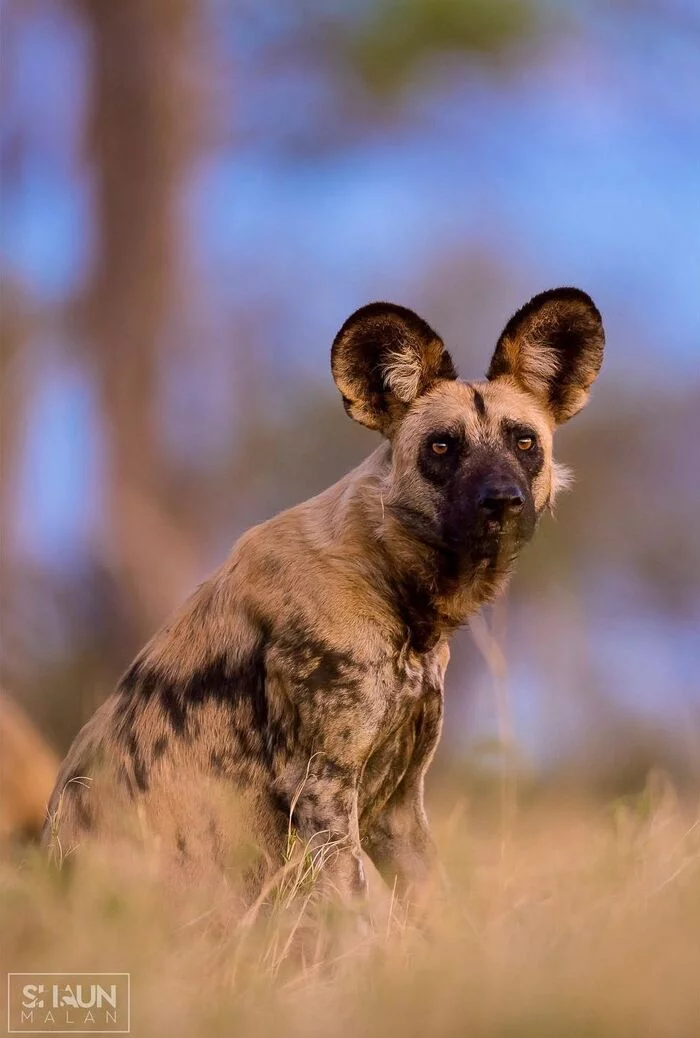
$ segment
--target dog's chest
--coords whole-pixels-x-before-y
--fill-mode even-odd
[[[360,784],[358,802],[361,828],[365,828],[387,802],[405,777],[420,768],[421,760],[432,748],[431,739],[426,746],[425,731],[425,720],[441,716],[444,675],[446,660],[442,654],[419,657],[412,653],[401,659],[396,669],[396,680],[387,699],[386,713],[371,753],[365,763]]]

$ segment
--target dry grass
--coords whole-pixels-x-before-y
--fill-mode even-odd
[[[479,817],[453,796],[439,800],[435,827],[449,878],[449,892],[433,903],[423,932],[410,925],[373,874],[373,932],[360,937],[356,927],[316,903],[314,892],[323,859],[292,853],[281,884],[238,926],[225,924],[196,891],[174,905],[157,884],[143,879],[120,887],[106,869],[85,871],[77,877],[48,867],[37,855],[2,867],[0,921],[4,967],[10,970],[129,970],[132,974],[133,1032],[138,1035],[319,1035],[412,1035],[587,1036],[695,1036],[700,1034],[700,824],[681,813],[672,797],[653,793],[634,802],[606,807],[578,804],[541,806]],[[439,805],[450,802],[451,810],[440,817]]]

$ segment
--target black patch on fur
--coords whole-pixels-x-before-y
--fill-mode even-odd
[[[473,392],[474,404],[476,412],[480,419],[484,419],[486,416],[486,408],[484,398],[481,392],[476,387],[472,387]]]
[[[148,770],[135,733],[131,732],[127,738],[127,748],[131,761],[134,781],[138,790],[143,793],[147,791],[149,786],[149,781]]]
[[[361,695],[362,673],[354,656],[338,649],[331,643],[311,633],[301,617],[300,620],[288,622],[275,647],[281,654],[288,672],[297,686],[303,689],[312,700],[350,704],[359,700]],[[332,699],[325,699],[330,694]]]
[[[152,672],[146,679],[148,683],[141,690],[142,697],[147,698],[158,690],[160,701],[167,720],[170,725],[175,736],[182,737],[186,736],[187,714],[187,704],[185,696],[175,683],[166,680],[159,685],[156,672]],[[152,683],[152,690],[149,683]]]
[[[242,783],[250,778],[250,765],[256,761],[270,767],[277,753],[289,753],[298,735],[298,720],[288,708],[282,716],[271,711],[268,696],[265,655],[269,639],[269,629],[265,622],[250,614],[251,627],[258,635],[250,652],[238,656],[222,652],[180,680],[174,680],[146,658],[138,659],[127,672],[119,687],[120,701],[117,711],[120,738],[132,760],[135,783],[140,790],[147,788],[148,777],[145,761],[133,733],[138,730],[141,714],[146,704],[157,703],[173,738],[189,741],[199,735],[201,707],[213,702],[224,707],[230,716],[230,734],[236,751],[212,750],[210,762],[212,769]],[[334,660],[331,653],[309,639],[294,638],[288,631],[284,639],[291,639],[290,652],[294,648],[308,658],[315,654],[316,666],[306,680],[312,694],[334,680],[338,673],[339,661]],[[154,746],[153,759],[166,750],[162,738]],[[297,668],[295,656],[291,661],[291,673]]]
[[[291,805],[289,800],[284,794],[277,790],[273,789],[270,793],[270,797],[274,808],[280,812],[286,819],[290,818]]]
[[[153,757],[154,761],[159,760],[164,754],[168,746],[168,738],[165,736],[160,736],[155,741],[153,747]]]
[[[178,851],[183,858],[186,858],[188,856],[187,847],[187,842],[185,837],[181,830],[177,830],[176,837],[176,844]]]
[[[420,655],[432,650],[438,642],[445,628],[443,620],[436,606],[434,593],[411,574],[393,585],[393,598],[398,615],[409,636],[411,648]],[[440,583],[445,589],[448,579],[447,575],[453,567],[458,571],[458,561],[455,557],[441,551],[435,551],[436,566],[444,568],[444,574]]]

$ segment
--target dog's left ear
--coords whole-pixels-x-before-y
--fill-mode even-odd
[[[551,413],[557,425],[566,421],[581,409],[588,399],[589,390],[601,367],[604,347],[604,331],[600,314],[590,297],[577,288],[558,288],[536,295],[511,318],[500,337],[487,374],[487,379],[509,378],[543,402]]]

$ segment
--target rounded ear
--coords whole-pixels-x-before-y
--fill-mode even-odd
[[[409,309],[391,303],[377,302],[363,307],[350,316],[336,336],[331,351],[332,373],[348,414],[361,424],[389,435],[392,428],[405,414],[413,401],[441,380],[454,380],[457,376],[451,359],[441,339],[425,321]]]
[[[604,333],[601,316],[590,297],[577,288],[558,288],[536,295],[511,318],[500,337],[487,374],[490,381],[506,376],[545,403],[557,424],[564,422],[581,409],[588,399],[589,390],[601,367],[604,347]]]

